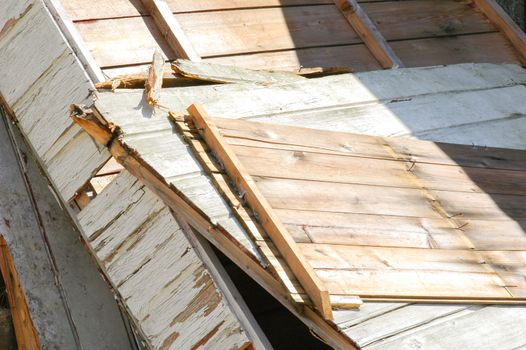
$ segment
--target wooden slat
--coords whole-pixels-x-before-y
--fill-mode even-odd
[[[179,23],[173,15],[165,0],[141,0],[144,6],[153,19],[168,44],[178,57],[189,59],[193,61],[198,61],[201,59],[194,49],[193,46],[181,27]]]
[[[471,62],[488,63],[499,63],[497,64],[509,63],[520,64],[520,59],[515,50],[501,33],[489,33],[485,34],[476,34],[437,38],[420,39],[397,41],[391,42],[390,45],[407,67],[418,67],[438,65],[446,65]]]
[[[41,349],[40,341],[32,321],[28,306],[14,263],[13,259],[10,253],[6,241],[0,233],[0,278],[3,277],[7,293],[9,303],[18,346],[19,349],[30,350],[37,350]]]
[[[257,83],[261,84],[284,83],[290,83],[305,80],[305,78],[295,73],[267,71],[262,71],[246,69],[233,66],[224,65],[201,62],[197,63],[185,60],[178,60],[172,64],[174,72],[189,78],[213,82],[224,83]]]
[[[511,42],[520,55],[521,64],[526,65],[526,35],[502,8],[502,7],[493,0],[473,0],[474,4],[502,31]]]
[[[510,293],[501,282],[499,275],[486,267],[500,264],[509,268],[511,274],[524,275],[524,269],[523,252],[517,252],[511,257],[504,252],[476,252],[468,250],[416,249],[381,247],[358,247],[347,245],[302,244],[297,244],[309,262],[329,287],[330,294],[347,294],[359,289],[358,294],[362,296],[387,296],[455,298],[463,299],[476,298],[510,298]],[[521,296],[519,291],[511,296]]]
[[[196,126],[209,146],[214,148],[215,153],[220,159],[239,190],[245,191],[244,197],[249,204],[259,216],[261,223],[276,245],[294,273],[321,314],[327,319],[332,319],[332,309],[329,298],[328,292],[318,278],[310,266],[304,259],[298,249],[295,242],[272,212],[271,208],[233,153],[224,142],[215,125],[208,120],[206,112],[199,106],[193,105],[187,110],[191,115]]]
[[[396,68],[404,66],[382,35],[356,0],[336,0],[335,3],[342,12],[345,17],[367,46],[377,60],[379,61],[383,68]]]
[[[417,160],[411,161],[376,159],[365,159],[361,157],[314,153],[289,149],[285,146],[280,149],[271,149],[233,145],[231,147],[250,174],[264,177],[285,178],[314,181],[328,181],[338,183],[354,183],[393,187],[418,188],[422,185],[429,189],[465,192],[526,195],[526,178],[521,172],[515,171],[478,168],[464,168],[453,165],[440,165],[421,163]],[[409,174],[413,174],[421,180],[421,185],[411,181]],[[267,163],[266,167],[260,166]]]
[[[439,1],[431,0],[410,0],[406,1],[389,1],[373,3],[366,3],[361,5],[363,9],[375,24],[386,40],[401,40],[461,35],[465,34],[495,32],[497,28],[490,23],[485,16],[473,7],[471,0],[443,0]]]

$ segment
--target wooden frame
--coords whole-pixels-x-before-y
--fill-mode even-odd
[[[165,0],[141,0],[145,8],[149,12],[160,31],[173,51],[181,58],[185,58],[194,61],[199,61],[202,59],[195,50],[168,6]]]
[[[203,107],[196,105],[191,105],[188,110],[197,129],[208,145],[223,164],[227,173],[234,182],[238,190],[243,191],[246,202],[258,215],[260,222],[307,293],[315,306],[325,319],[333,319],[332,310],[328,290],[307,261],[303,256],[298,246],[275,214],[265,198],[261,193],[234,153],[224,141],[218,129],[210,119]]]
[[[404,65],[394,52],[385,39],[365,12],[361,7],[356,0],[335,0],[336,5],[360,37],[383,68],[403,68]]]
[[[526,35],[519,27],[502,8],[502,7],[493,0],[473,0],[474,3],[499,30],[504,33],[518,52],[519,52],[521,64],[526,67]]]

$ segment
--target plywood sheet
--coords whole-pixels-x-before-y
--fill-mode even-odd
[[[517,157],[525,165],[526,152],[384,138],[264,124],[244,121],[213,118],[224,143],[233,153],[246,175],[257,187],[279,221],[286,224],[286,234],[291,234],[303,256],[333,296],[357,295],[371,299],[430,300],[438,302],[524,302],[526,269],[524,245],[526,237],[524,229],[526,196],[523,190],[526,179],[525,172],[503,164],[487,167],[476,158],[495,158],[508,152],[510,158]],[[287,269],[273,243],[259,243],[262,250],[279,270]],[[220,159],[225,156],[212,143],[204,145]],[[234,192],[244,193],[243,185],[234,179]],[[261,208],[252,206],[249,201],[248,208],[258,219]],[[500,235],[503,227],[510,228],[510,233]],[[223,172],[212,165],[211,172]],[[199,157],[207,157],[201,150]]]

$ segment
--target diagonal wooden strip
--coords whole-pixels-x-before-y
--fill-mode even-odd
[[[259,217],[261,224],[265,229],[304,288],[316,307],[325,319],[333,319],[329,295],[328,291],[304,257],[293,239],[273,212],[270,206],[233,152],[224,141],[217,128],[210,119],[206,111],[201,106],[191,105],[188,109],[195,125],[206,142],[208,146],[212,148],[216,155],[220,159],[229,175],[240,190],[244,191],[244,198]]]
[[[172,49],[179,57],[189,59],[193,61],[200,61],[201,59],[197,53],[176,19],[173,15],[165,0],[141,0],[150,15],[151,15],[162,34]]]
[[[336,5],[366,45],[377,60],[379,61],[383,68],[399,68],[404,67],[404,65],[394,52],[385,39],[368,16],[363,10],[356,0],[335,0]]]
[[[493,0],[474,0],[473,2],[489,19],[505,35],[520,54],[520,59],[522,66],[526,65],[526,35],[520,28],[501,7]]]

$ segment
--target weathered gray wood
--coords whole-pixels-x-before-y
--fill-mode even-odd
[[[111,283],[118,292],[135,325],[152,348],[191,348],[200,344],[213,349],[240,348],[250,341],[202,262],[171,213],[152,192],[125,170],[92,201],[77,216],[92,250]]]
[[[459,313],[450,318],[440,319],[431,324],[412,329],[408,332],[378,342],[365,347],[365,349],[409,350],[417,348],[433,350],[452,349],[493,349],[512,350],[524,347],[526,343],[524,332],[526,325],[526,308],[522,306],[493,306],[483,308],[478,311],[466,313]]]
[[[204,62],[194,62],[186,60],[178,60],[171,65],[175,72],[184,76],[212,82],[227,83],[258,83],[262,84],[281,83],[288,83],[307,79],[295,73],[285,72],[259,71],[231,66]]]
[[[82,67],[67,44],[59,29],[43,3],[37,1],[30,9],[0,40],[0,53],[4,63],[0,67],[0,91],[8,104],[14,109],[16,118],[20,117],[20,127],[38,156],[43,161],[45,170],[58,190],[60,196],[67,200],[73,197],[75,193],[109,157],[107,150],[99,147],[69,119],[68,105],[75,101],[89,102],[89,93],[93,86]],[[64,83],[68,79],[75,79],[76,83]]]
[[[105,282],[79,239],[79,235],[72,225],[70,219],[57,202],[28,148],[13,127],[20,154],[25,154],[24,172],[20,171],[5,128],[4,117],[0,114],[0,231],[9,243],[19,275],[28,300],[33,320],[44,348],[60,348],[75,349],[79,348],[116,349],[131,349],[118,307]],[[32,191],[28,193],[23,180],[25,176]]]

